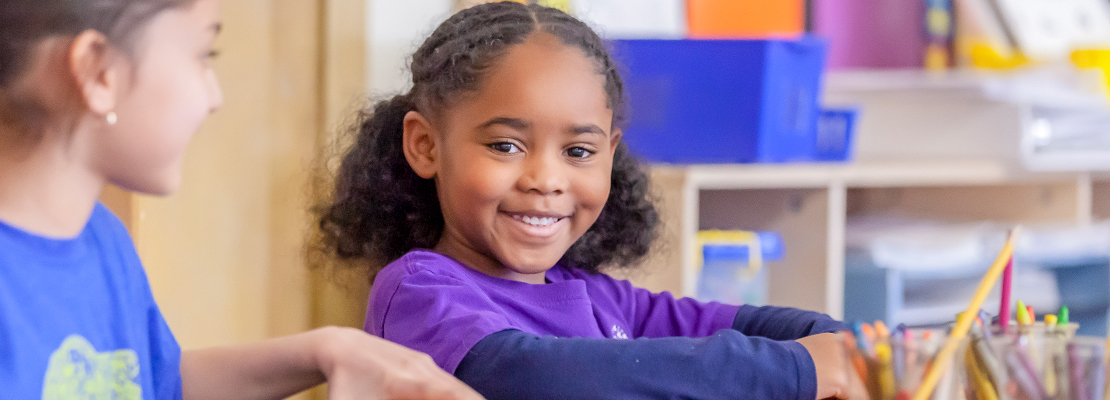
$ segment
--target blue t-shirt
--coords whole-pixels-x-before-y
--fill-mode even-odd
[[[120,221],[103,204],[97,204],[87,225],[76,238],[61,240],[45,238],[0,222],[0,386],[3,398],[22,399],[181,399],[180,349],[155,303],[145,274],[129,235]]]

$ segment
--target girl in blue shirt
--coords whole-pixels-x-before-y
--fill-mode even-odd
[[[221,92],[211,67],[212,43],[220,30],[217,0],[5,0],[0,3],[0,389],[0,397],[18,399],[164,399],[193,398],[280,399],[327,380],[332,399],[375,398],[477,399],[481,397],[439,369],[424,355],[352,329],[328,328],[248,345],[181,352],[152,297],[142,267],[124,226],[97,200],[103,187],[109,183],[141,193],[161,195],[173,192],[179,185],[183,150],[203,120],[222,104]]]

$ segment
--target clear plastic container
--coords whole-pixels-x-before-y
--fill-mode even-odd
[[[767,273],[764,262],[781,260],[784,254],[782,237],[774,232],[716,231],[706,231],[698,235],[701,246],[701,270],[698,281],[698,298],[707,301],[717,301],[729,304],[765,305],[767,301]],[[756,257],[752,257],[749,248],[757,247],[762,249]]]
[[[967,337],[961,341],[947,369],[928,398],[936,400],[965,399],[1104,400],[1107,389],[1107,367],[1105,338],[1072,336],[1077,326],[1073,324],[1047,333],[1042,325],[1014,328],[1004,335],[995,327],[985,336],[981,326],[974,327]],[[908,334],[901,330],[888,337],[877,337],[873,334],[842,332],[846,364],[844,368],[860,377],[872,400],[888,400],[909,399],[919,388],[928,369],[934,366],[935,360],[947,337],[945,330],[913,330]]]

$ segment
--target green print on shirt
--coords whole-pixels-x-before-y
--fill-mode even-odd
[[[100,353],[81,335],[71,335],[64,340],[58,349],[51,354],[44,380],[42,400],[141,400],[141,387],[135,380],[140,370],[137,354],[129,349]]]

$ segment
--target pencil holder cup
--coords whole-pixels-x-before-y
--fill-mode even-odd
[[[862,338],[849,332],[841,332],[845,358],[849,364],[845,368],[859,377],[872,400],[891,400],[910,399],[921,384],[928,369],[934,365],[936,356],[942,346],[946,336],[945,330],[913,330],[883,338]],[[963,365],[964,357],[954,357],[947,371],[941,378],[930,399],[963,399],[963,393],[968,381]],[[969,340],[964,340],[956,354],[965,355]]]
[[[1005,376],[992,382],[998,390],[998,399],[1102,400],[1106,398],[1106,348],[1104,339],[1092,337],[1070,337],[1061,332],[1035,332],[1030,330],[1025,332],[1014,332],[1004,335],[998,335],[991,339],[991,348],[1003,365]]]

